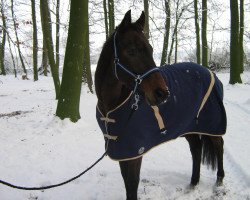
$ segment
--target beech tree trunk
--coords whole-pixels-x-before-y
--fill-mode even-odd
[[[149,39],[150,35],[149,37],[149,4],[148,0],[144,0],[144,5],[145,19],[144,33],[147,39]]]
[[[70,118],[71,121],[76,122],[80,117],[79,107],[81,87],[82,77],[82,64],[84,60],[84,38],[85,38],[84,34],[86,34],[85,28],[85,24],[88,19],[86,19],[86,12],[88,5],[88,1],[71,1],[70,16],[68,35],[64,64],[63,72],[61,89],[58,102],[57,108],[56,115],[62,119],[66,118]]]
[[[14,30],[16,38],[16,43],[17,47],[20,60],[23,70],[23,71],[27,78],[27,72],[23,59],[22,54],[20,48],[20,42],[17,31],[17,26],[14,13],[14,5],[13,0],[11,0],[11,10],[13,21],[14,26]]]
[[[200,56],[201,52],[200,54],[200,30],[199,23],[198,8],[198,0],[194,0],[194,9],[195,15],[194,20],[195,18],[195,24],[196,40],[196,61],[199,65],[201,63]]]
[[[109,34],[112,34],[114,31],[115,27],[115,23],[114,10],[114,0],[108,0],[108,6],[109,22]]]
[[[242,83],[241,77],[240,76],[239,57],[239,18],[238,5],[238,1],[236,0],[230,0],[230,5],[231,21],[231,25],[230,44],[230,79],[229,83],[232,84],[238,83]]]
[[[170,27],[170,18],[171,20],[170,16],[171,18],[170,14],[171,16],[170,9],[170,0],[165,0],[165,11],[166,15],[165,26],[165,32],[164,36],[163,47],[161,59],[161,64],[160,64],[161,66],[165,64],[166,64],[168,48],[169,44]]]
[[[91,93],[93,93],[93,89],[92,88],[93,84],[91,71],[90,56],[90,52],[89,35],[89,24],[88,7],[88,3],[86,7],[85,5],[83,8],[84,15],[83,20],[82,18],[84,28],[83,31],[84,42],[83,45],[84,52],[83,55],[84,55],[83,62],[83,82],[87,83],[89,89]],[[89,2],[87,0],[85,1]]]
[[[171,58],[174,46],[175,38],[177,38],[177,34],[179,33],[177,33],[179,21],[180,20],[182,15],[185,10],[186,9],[182,9],[179,14],[177,13],[176,14],[176,20],[173,33],[172,36],[170,48],[168,56],[168,63],[172,62],[171,61]],[[177,8],[176,13],[177,11],[178,13],[179,1],[179,0],[177,0],[176,5],[177,3]]]
[[[106,41],[108,39],[109,35],[109,31],[108,16],[107,5],[107,1],[105,0],[103,0],[103,4],[104,14],[105,30],[106,36]]]
[[[37,81],[38,79],[38,49],[37,32],[36,14],[35,2],[36,4],[35,0],[31,0],[32,14],[33,30],[33,75],[34,81]]]
[[[239,63],[240,73],[243,73],[244,69],[244,48],[243,44],[244,40],[244,0],[240,0],[240,19],[239,36]]]
[[[59,70],[60,60],[60,18],[59,14],[60,8],[60,0],[57,0],[56,7],[56,66]]]
[[[208,51],[207,34],[207,0],[202,0],[202,65],[206,67],[208,67]]]
[[[47,76],[48,74],[48,68],[49,64],[48,63],[48,57],[47,50],[45,42],[45,40],[43,37],[43,45],[42,60],[41,66],[39,70],[40,71],[42,72],[39,74],[44,74],[44,76]]]
[[[54,55],[54,50],[52,36],[51,24],[51,20],[49,8],[48,0],[40,0],[40,6],[41,18],[43,35],[45,42],[47,50],[49,62],[54,83],[56,95],[56,99],[58,99],[60,88],[60,82],[58,69],[55,62]]]
[[[5,64],[4,65],[5,56],[5,52],[6,36],[6,27],[7,29],[6,23],[6,19],[4,11],[4,4],[3,0],[1,0],[1,8],[0,8],[1,13],[2,17],[1,15],[2,21],[2,41],[0,41],[0,67],[1,71],[0,74],[2,75],[6,75]]]
[[[12,50],[10,39],[9,35],[8,38],[9,48],[10,52],[13,65],[13,69],[15,77],[17,77],[17,71],[14,57]]]

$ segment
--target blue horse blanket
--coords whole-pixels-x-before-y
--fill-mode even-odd
[[[170,91],[170,97],[167,102],[158,106],[151,106],[147,104],[145,100],[141,97],[138,108],[130,117],[131,111],[131,107],[134,102],[134,98],[132,94],[120,105],[115,109],[108,112],[106,116],[101,113],[97,105],[96,115],[98,123],[104,135],[106,142],[107,153],[111,159],[119,161],[139,158],[154,147],[168,141],[187,134],[195,134],[215,136],[221,136],[225,134],[226,130],[227,122],[225,109],[223,105],[223,85],[216,75],[204,67],[194,63],[180,63],[178,64],[160,66],[160,71]]]

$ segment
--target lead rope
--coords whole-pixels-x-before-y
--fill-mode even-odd
[[[29,187],[19,186],[9,183],[5,181],[0,180],[0,183],[4,185],[9,186],[9,187],[21,190],[45,190],[61,186],[71,182],[77,179],[83,175],[91,169],[105,157],[107,153],[107,147],[103,155],[89,167],[85,170],[76,176],[63,182],[56,184],[46,186],[38,187]]]

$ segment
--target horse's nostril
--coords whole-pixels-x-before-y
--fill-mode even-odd
[[[160,89],[157,89],[155,92],[158,98],[163,98],[165,95],[164,91]]]
[[[170,95],[168,90],[164,90],[159,88],[155,90],[155,92],[156,98],[159,103],[161,103],[165,101],[166,101],[169,96]]]

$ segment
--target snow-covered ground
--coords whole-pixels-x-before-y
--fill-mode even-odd
[[[37,82],[26,80],[16,79],[12,76],[0,77],[0,179],[22,186],[41,186],[58,183],[76,175],[85,169],[104,153],[104,140],[95,118],[96,96],[87,92],[87,88],[83,86],[81,98],[81,119],[75,124],[67,120],[62,121],[54,116],[56,105],[52,79],[43,77]],[[139,198],[143,200],[149,199],[158,200],[176,199],[183,200],[203,200],[207,199],[250,200],[250,84],[250,72],[243,74],[244,84],[228,85],[229,73],[218,74],[224,84],[225,94],[225,105],[228,117],[228,131],[224,138],[225,142],[225,173],[224,186],[218,189],[214,188],[216,173],[202,166],[200,184],[193,192],[187,189],[191,174],[191,156],[187,142],[182,138],[170,142],[155,149],[144,156],[141,173],[141,179],[138,192]],[[118,163],[105,157],[99,164],[86,174],[74,182],[58,188],[42,191],[21,191],[0,185],[0,200],[110,200],[125,199],[125,190]]]

